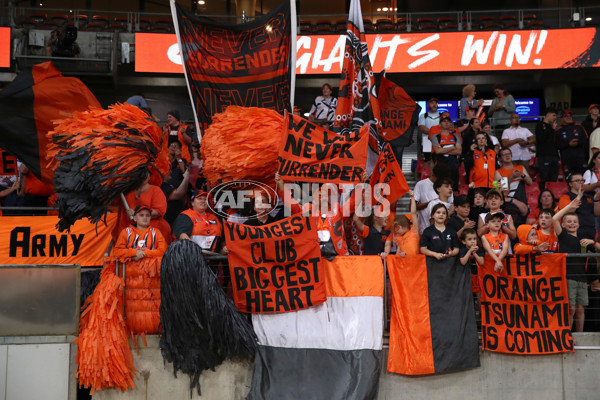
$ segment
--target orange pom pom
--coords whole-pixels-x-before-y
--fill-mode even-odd
[[[213,121],[203,136],[201,150],[204,161],[203,168],[203,173],[211,186],[230,181],[246,179],[264,182],[272,182],[274,176],[278,169],[278,164],[277,160],[283,126],[283,116],[272,110],[262,108],[230,106],[223,112],[213,116]]]
[[[77,376],[80,386],[90,387],[92,395],[95,390],[110,388],[117,388],[121,390],[126,390],[134,387],[135,368],[133,364],[133,357],[129,348],[129,330],[124,319],[122,297],[124,280],[114,274],[115,264],[107,264],[102,271],[100,282],[93,293],[86,301],[81,315],[79,336],[76,341],[78,348],[77,357]]]

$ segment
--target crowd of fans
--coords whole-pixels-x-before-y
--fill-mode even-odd
[[[426,174],[411,192],[411,214],[396,216],[392,209],[390,221],[375,217],[367,221],[354,215],[353,220],[360,235],[364,238],[363,254],[380,254],[384,257],[391,253],[403,255],[421,253],[438,259],[458,255],[463,264],[482,264],[485,253],[495,261],[497,271],[502,268],[502,259],[508,254],[527,254],[532,252],[595,253],[600,251],[600,245],[596,241],[600,227],[600,152],[599,105],[590,105],[589,114],[581,124],[574,123],[572,111],[563,111],[559,125],[557,111],[551,108],[546,109],[534,132],[522,126],[513,97],[501,84],[493,85],[494,99],[489,107],[485,109],[483,99],[477,99],[475,85],[464,86],[460,107],[460,120],[452,121],[448,112],[438,112],[438,99],[432,97],[427,103],[427,110],[418,120],[419,151],[424,161],[420,171]],[[575,321],[574,329],[582,332],[584,325],[584,307],[589,304],[588,293],[600,292],[600,287],[595,260],[583,258],[567,258],[567,273],[571,319]],[[311,119],[330,123],[335,112],[330,85],[323,85],[323,96],[317,97],[310,112]],[[600,317],[595,315],[590,324],[596,326]]]
[[[122,215],[120,231],[141,218],[136,210],[151,220],[142,227],[157,230],[167,243],[179,239],[191,239],[209,253],[228,254],[223,237],[223,219],[258,226],[271,223],[295,212],[311,214],[316,218],[322,255],[328,259],[347,254],[380,255],[384,258],[391,254],[403,256],[420,253],[438,259],[457,256],[463,265],[469,265],[476,272],[486,253],[494,262],[497,270],[502,270],[502,259],[508,254],[561,252],[570,253],[600,252],[600,244],[595,241],[600,225],[600,128],[598,124],[599,105],[589,106],[589,115],[581,125],[573,122],[571,111],[564,111],[559,126],[556,111],[548,108],[533,132],[520,125],[519,115],[514,112],[514,98],[499,84],[493,89],[496,97],[487,111],[487,116],[493,116],[494,131],[484,112],[482,100],[475,99],[475,85],[467,85],[464,90],[460,121],[453,121],[446,112],[438,113],[436,98],[428,100],[428,109],[419,119],[418,126],[424,163],[422,171],[428,173],[410,192],[410,214],[397,213],[394,203],[386,215],[372,215],[365,218],[363,198],[338,196],[335,185],[326,184],[310,189],[306,200],[287,204],[269,202],[268,196],[259,194],[238,209],[232,207],[216,214],[202,172],[202,162],[194,127],[183,124],[177,110],[169,111],[163,131],[169,142],[170,170],[160,187],[151,185],[147,178],[138,189],[126,195],[129,210]],[[589,304],[588,293],[600,292],[600,283],[594,259],[568,258],[569,299],[576,330],[581,331],[584,325],[584,307]],[[20,164],[21,180],[3,179],[0,192],[4,206],[26,206],[41,207],[35,214],[45,214],[51,190]],[[324,84],[309,113],[309,118],[328,127],[335,115],[336,99],[329,84]],[[559,194],[551,184],[559,180],[561,165],[567,187]],[[131,96],[127,101],[145,110],[147,106],[142,95]],[[290,199],[282,180],[275,176],[280,199]],[[536,202],[528,193],[540,193]],[[594,324],[600,324],[600,316],[595,316]],[[6,210],[4,215],[20,213]],[[348,216],[342,209],[352,210]]]
[[[580,124],[573,122],[573,112],[564,110],[559,125],[557,110],[548,107],[533,132],[521,125],[520,117],[515,111],[515,100],[502,85],[494,85],[495,99],[486,111],[482,99],[476,101],[474,84],[464,87],[461,103],[461,119],[454,124],[447,113],[437,111],[438,100],[433,98],[428,101],[428,111],[419,118],[418,127],[421,134],[421,149],[425,162],[422,170],[432,175],[416,184],[415,189],[421,234],[421,252],[439,259],[453,254],[457,249],[462,263],[481,263],[485,253],[494,260],[497,271],[502,269],[502,260],[507,254],[552,253],[598,253],[600,246],[597,242],[600,211],[598,185],[600,166],[598,116],[600,108],[597,104],[590,105],[588,117]],[[600,288],[595,260],[583,258],[567,258],[567,277],[571,318],[576,331],[584,330],[585,308],[589,303],[589,294],[595,297]],[[432,245],[431,237],[448,238],[444,246]],[[462,193],[451,200],[453,190],[444,189],[450,184]],[[591,310],[593,315],[589,325],[597,326],[597,309]]]

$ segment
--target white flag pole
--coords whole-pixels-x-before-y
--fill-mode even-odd
[[[298,24],[296,12],[296,0],[290,0],[290,13],[291,35],[291,43],[290,50],[291,54],[290,61],[291,74],[290,91],[290,104],[291,108],[290,112],[293,113],[294,109],[295,85],[296,78],[297,38],[297,30]]]
[[[178,24],[177,11],[175,5],[176,4],[175,0],[170,0],[170,4],[173,22],[176,33],[177,40],[179,47],[181,59],[182,66],[184,71],[184,75],[186,82],[194,116],[195,123],[196,129],[196,134],[198,139],[198,143],[201,143],[201,132],[196,111],[196,107],[192,93],[190,83],[188,79],[188,75],[186,71],[181,38]]]

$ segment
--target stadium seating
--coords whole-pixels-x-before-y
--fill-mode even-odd
[[[543,21],[535,20],[530,20],[526,23],[525,27],[529,29],[544,29],[545,27]]]
[[[469,183],[467,181],[466,171],[463,165],[461,164],[459,167],[459,184],[465,184]]]
[[[39,24],[38,20],[30,18],[27,18],[21,22],[21,26],[25,29],[36,29]]]
[[[429,32],[436,31],[437,29],[437,25],[431,17],[421,17],[417,19],[417,30],[423,32]]]
[[[438,28],[441,31],[452,30],[456,30],[458,29],[458,25],[453,17],[452,17],[444,16],[446,17],[441,17],[437,18],[437,22]]]
[[[538,200],[540,192],[539,185],[535,183],[531,185],[525,185],[528,206],[529,206],[530,210],[537,207]]]
[[[57,22],[61,25],[63,25],[69,20],[69,16],[65,14],[53,14],[55,15],[51,15],[49,19],[51,21]]]
[[[453,13],[436,17],[422,16],[424,17],[410,16],[390,18],[388,13],[379,18],[375,18],[375,22],[368,18],[362,19],[365,33],[383,32],[381,33],[405,32],[412,29],[418,32],[453,31],[464,29],[465,14]],[[516,15],[507,14],[505,15],[481,15],[472,19],[471,30],[486,30],[518,29],[522,27],[526,29],[544,29],[548,26],[535,14],[524,14],[521,22]],[[128,31],[137,18],[131,19],[124,15],[114,17],[98,14],[90,18],[86,15],[78,15],[78,29],[87,28],[88,22],[93,23],[86,31],[97,31],[101,30],[114,31],[123,31],[123,24]],[[71,14],[53,14],[49,16],[42,12],[36,12],[20,19],[20,26],[30,29],[38,28],[45,29],[52,29],[55,22],[62,26],[68,24],[74,26],[75,16]],[[347,23],[345,19],[335,21],[325,20],[314,21],[306,20],[299,20],[299,34],[326,34],[331,33],[342,34],[346,31]],[[147,18],[139,18],[138,31],[167,32],[174,32],[172,18],[157,18],[153,21]],[[411,27],[411,20],[415,22]],[[46,21],[53,21],[47,25]],[[160,25],[168,28],[159,28]]]
[[[330,22],[326,20],[320,20],[316,22],[315,28],[315,32],[318,33],[332,33],[334,32],[334,28]]]
[[[396,23],[395,30],[398,32],[405,32],[407,31],[409,26],[407,18],[398,18]]]
[[[299,23],[299,33],[304,34],[308,34],[312,32],[312,26],[310,21],[301,20]]]
[[[71,15],[69,18],[69,23],[73,23],[73,26],[77,18],[78,24],[78,28],[84,28],[88,25],[89,21],[89,17],[86,15],[80,15],[74,16],[76,15]]]
[[[119,23],[111,23],[106,30],[111,31],[122,32],[126,32],[127,30],[127,24]]]
[[[421,174],[423,170],[424,166],[424,162],[423,158],[419,158],[417,161],[417,163],[415,171],[417,174]]]
[[[150,24],[146,22],[141,22],[140,20],[139,25],[139,31],[146,31],[150,28]]]
[[[103,27],[107,27],[109,24],[109,17],[105,15],[95,15],[93,16],[92,17],[92,23],[103,24]]]
[[[340,33],[341,34],[346,32],[347,28],[347,21],[345,20],[337,20],[335,24],[334,29],[336,33]]]
[[[546,182],[545,187],[551,191],[557,199],[561,196],[569,191],[568,185],[566,182],[562,181],[563,182],[560,181],[556,182]]]
[[[376,23],[376,28],[377,32],[384,32],[393,31],[394,29],[394,24],[391,19],[384,18],[386,19],[379,19]]]
[[[36,28],[36,29],[45,30],[53,30],[61,27],[63,25],[57,21],[47,20],[39,24]]]
[[[488,23],[483,23],[480,27],[481,30],[499,30],[504,28],[504,25],[501,24],[496,22],[486,22]]]
[[[38,24],[40,24],[44,22],[48,19],[46,13],[37,12],[35,13],[31,13],[28,18],[29,19],[36,20]]]
[[[160,24],[153,24],[155,25],[151,25],[149,29],[149,32],[156,33],[171,33],[171,31],[172,31],[170,26],[168,26]]]
[[[500,23],[505,24],[511,22],[517,22],[517,19],[515,15],[503,15],[498,18],[498,19]]]
[[[172,19],[168,18],[158,18],[154,20],[154,25],[161,25],[169,27],[173,26],[172,25]]]
[[[103,31],[106,26],[104,23],[100,22],[90,22],[84,27],[80,29],[83,31],[97,31],[95,32]]]
[[[512,30],[519,29],[519,23],[516,21],[508,21],[503,24],[505,30],[506,29]]]

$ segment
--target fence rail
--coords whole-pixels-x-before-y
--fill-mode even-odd
[[[600,6],[580,7],[492,10],[473,10],[408,12],[404,10],[383,10],[372,13],[363,13],[363,18],[374,24],[379,20],[404,25],[407,31],[416,31],[424,29],[420,23],[428,24],[430,30],[434,24],[434,29],[447,30],[450,23],[450,30],[491,30],[501,25],[521,29],[538,27],[551,28],[568,28],[600,25]],[[0,8],[0,25],[16,27],[27,21],[33,24],[41,22],[34,20],[46,14],[50,22],[52,16],[58,18],[64,16],[77,27],[83,27],[95,17],[106,17],[106,20],[94,19],[108,25],[114,24],[113,28],[130,32],[150,29],[153,24],[171,20],[171,13],[158,13],[87,9],[18,7],[11,4]],[[347,18],[347,13],[319,14],[312,14],[301,8],[298,13],[297,20],[316,24],[324,20],[329,20],[332,25]],[[204,14],[196,12],[195,14],[214,19],[241,22],[256,18],[253,16],[245,16]]]

